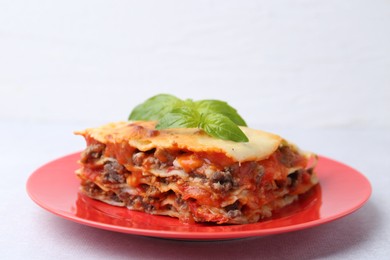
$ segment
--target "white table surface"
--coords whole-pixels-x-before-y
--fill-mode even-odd
[[[199,258],[232,259],[236,258],[297,259],[319,258],[336,259],[386,259],[390,253],[390,225],[388,221],[390,214],[390,205],[388,201],[390,194],[389,152],[390,140],[388,129],[273,129],[278,133],[292,139],[301,146],[345,163],[359,170],[371,181],[373,193],[368,203],[355,213],[331,223],[301,231],[271,236],[227,241],[201,242],[178,241],[144,237],[102,230],[71,222],[47,212],[35,204],[28,196],[25,189],[27,178],[38,167],[51,160],[82,149],[85,143],[81,138],[73,135],[71,131],[86,127],[81,124],[26,123],[8,121],[0,123],[0,127],[3,180],[0,185],[1,202],[0,249],[2,259],[149,259],[157,258],[164,259],[192,259]]]

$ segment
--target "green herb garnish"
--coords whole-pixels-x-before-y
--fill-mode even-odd
[[[166,94],[160,94],[150,98],[143,103],[134,108],[129,117],[129,120],[153,120],[158,121],[156,129],[177,128],[199,128],[203,130],[208,134],[216,138],[238,142],[249,142],[248,138],[238,126],[247,126],[242,117],[238,114],[236,110],[227,103],[223,101],[215,100],[206,100],[194,101],[190,99],[182,100],[174,96]]]

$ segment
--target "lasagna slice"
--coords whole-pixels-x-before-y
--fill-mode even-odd
[[[299,195],[305,193],[318,182],[312,167],[309,166],[310,156],[301,152],[298,148],[276,135],[245,127],[240,127],[250,140],[246,143],[240,143],[213,138],[197,128],[184,128],[156,130],[156,121],[130,121],[112,123],[96,128],[75,132],[85,138],[87,145],[81,156],[80,162],[81,168],[75,172],[81,181],[81,189],[87,196],[113,205],[157,215],[165,215],[178,218],[184,223],[204,222],[238,224],[253,223],[272,216],[272,212],[289,204],[298,199]]]

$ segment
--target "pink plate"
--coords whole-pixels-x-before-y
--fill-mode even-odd
[[[315,226],[329,222],[350,214],[361,207],[367,201],[371,194],[371,187],[369,181],[359,172],[341,163],[324,157],[320,157],[317,168],[317,173],[321,184],[316,186],[311,193],[303,197],[297,202],[278,212],[270,219],[255,224],[235,225],[189,224],[181,224],[178,219],[162,216],[150,215],[145,213],[132,211],[119,207],[111,206],[101,202],[90,199],[78,192],[79,182],[74,173],[78,166],[77,161],[80,156],[78,152],[50,162],[37,170],[29,177],[27,184],[27,191],[32,200],[45,209],[68,220],[98,228],[131,234],[164,238],[196,240],[211,240],[230,239],[269,235],[293,231]]]

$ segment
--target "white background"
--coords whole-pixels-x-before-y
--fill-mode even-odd
[[[275,1],[0,1],[0,119],[50,121],[97,121],[102,122],[125,119],[134,106],[152,95],[163,92],[194,99],[214,98],[226,100],[238,109],[251,125],[272,125],[295,126],[297,121],[300,125],[320,127],[337,126],[390,126],[390,62],[390,2],[385,0],[363,1]]]
[[[0,6],[0,149],[3,179],[0,183],[1,207],[0,254],[6,258],[72,259],[129,258],[229,257],[258,257],[260,251],[270,259],[274,257],[366,259],[373,256],[383,260],[389,255],[390,231],[388,221],[390,213],[389,199],[390,95],[390,0],[266,1],[15,1],[2,0]],[[159,93],[171,93],[181,98],[226,100],[237,109],[250,126],[279,133],[297,143],[302,147],[339,160],[360,170],[370,179],[374,192],[367,206],[350,216],[325,226],[285,235],[233,242],[215,242],[213,247],[205,243],[195,244],[144,238],[92,229],[63,220],[44,211],[31,202],[25,191],[25,183],[32,171],[47,161],[84,148],[81,138],[73,136],[72,131],[116,120],[125,120],[133,107],[149,97]]]

